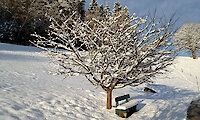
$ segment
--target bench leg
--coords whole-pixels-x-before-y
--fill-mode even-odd
[[[120,110],[116,109],[115,112],[118,116],[123,118],[127,118],[133,114],[135,111],[136,113],[136,109],[137,105],[134,106],[126,110]]]
[[[120,112],[119,115],[119,117],[126,118],[128,117],[127,114],[128,113],[124,113]]]

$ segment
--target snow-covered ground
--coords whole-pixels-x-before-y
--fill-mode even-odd
[[[0,43],[0,120],[118,120],[123,119],[114,114],[115,107],[110,110],[106,110],[106,94],[102,89],[92,86],[83,76],[71,77],[65,79],[61,76],[57,76],[49,75],[48,72],[53,66],[43,54],[39,52],[39,49],[32,47],[19,46]],[[200,80],[200,59],[194,60],[187,57],[178,57],[173,65],[168,68],[171,72],[164,75],[153,78],[155,82],[154,84],[146,84],[136,87],[129,87],[113,91],[113,106],[115,105],[114,98],[126,94],[130,94],[131,98],[129,99],[137,101],[142,100],[144,101],[136,108],[139,110],[126,120],[182,120],[186,119],[186,112],[190,102],[199,96],[197,84],[197,80]],[[145,85],[157,91],[156,94],[143,92]]]

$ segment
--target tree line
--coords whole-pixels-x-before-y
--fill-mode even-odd
[[[96,0],[91,0],[90,6],[86,11],[84,7],[85,5],[85,0],[0,0],[0,42],[27,45],[31,45],[30,40],[34,40],[35,39],[31,34],[37,33],[43,36],[47,36],[49,28],[50,23],[50,17],[55,19],[60,23],[70,16],[72,15],[72,13],[76,12],[76,14],[73,19],[75,19],[79,17],[84,21],[89,21],[93,18],[100,19],[98,20],[102,20],[104,19],[106,15],[111,14],[106,12],[110,9],[108,5],[105,6],[105,10],[104,11],[103,5],[98,5]],[[117,14],[117,11],[123,10],[118,1],[116,4],[114,7],[115,14]],[[125,14],[128,15],[128,9],[124,7]],[[121,18],[124,19],[126,18]],[[81,43],[76,43],[79,44]]]
[[[30,35],[36,32],[41,35],[46,36],[50,23],[48,15],[60,21],[61,22],[64,18],[69,16],[71,15],[73,11],[77,11],[77,15],[81,16],[82,19],[84,19],[85,15],[84,5],[84,1],[76,0],[65,1],[51,0],[0,0],[0,42],[13,43],[15,44],[30,45],[30,44],[29,40],[33,40],[34,38]]]
[[[50,23],[49,18],[51,17],[55,19],[60,23],[68,17],[72,15],[72,13],[76,11],[76,16],[74,16],[74,19],[80,16],[82,21],[90,21],[95,18],[101,21],[105,19],[109,15],[112,13],[113,16],[117,16],[119,13],[119,11],[123,11],[124,14],[120,16],[120,20],[114,27],[120,27],[120,25],[125,19],[129,17],[129,12],[127,7],[122,7],[118,1],[114,2],[113,10],[111,10],[107,3],[105,6],[97,4],[97,0],[91,0],[89,8],[85,9],[85,0],[0,0],[0,42],[27,45],[31,45],[32,44],[28,41],[36,39],[30,34],[36,33],[43,36],[47,36],[49,28]],[[174,40],[177,44],[177,48],[186,52],[190,53],[193,59],[197,59],[200,48],[200,23],[190,23],[188,24],[184,24],[177,32],[174,36]],[[80,46],[80,41],[75,39],[76,46]],[[90,25],[91,27],[93,23],[91,21]]]

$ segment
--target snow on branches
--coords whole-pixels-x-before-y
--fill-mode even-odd
[[[196,59],[197,57],[196,55],[197,53],[200,49],[200,24],[194,23],[190,23],[188,24],[184,24],[178,31],[175,35],[174,39],[178,46],[180,50],[181,49],[182,49],[192,54],[193,59]]]
[[[98,20],[92,17],[92,20],[84,22],[77,18],[76,20],[69,18],[60,25],[56,21],[52,19],[52,24],[50,27],[51,31],[50,32],[51,39],[47,39],[37,35],[34,35],[39,39],[34,43],[39,47],[45,49],[49,53],[50,57],[54,59],[59,66],[58,73],[66,76],[73,75],[83,75],[94,85],[101,86],[109,95],[112,91],[114,89],[122,88],[129,85],[136,86],[144,83],[153,82],[149,79],[157,74],[162,73],[166,66],[170,65],[174,59],[173,53],[174,55],[173,43],[171,39],[174,33],[170,28],[173,23],[172,18],[166,25],[162,25],[158,22],[156,22],[155,18],[151,19],[147,17],[143,18],[135,16],[128,17],[122,21],[120,18],[123,14],[116,16],[107,14],[105,20]],[[77,46],[75,41],[79,41],[82,45]],[[107,109],[111,108],[110,103],[108,103]]]
[[[75,75],[82,74],[86,76],[94,85],[99,85],[106,89],[111,87],[114,88],[124,87],[128,85],[138,85],[147,82],[149,82],[149,78],[160,72],[168,65],[172,63],[173,57],[170,55],[174,52],[172,48],[171,36],[173,35],[173,31],[169,31],[170,23],[163,27],[160,27],[158,23],[154,23],[155,20],[148,21],[148,17],[144,18],[145,19],[133,16],[123,22],[118,29],[113,28],[117,23],[120,16],[116,17],[111,16],[105,21],[99,21],[94,18],[92,19],[93,27],[90,27],[90,22],[82,22],[80,19],[75,21],[71,19],[71,24],[65,24],[70,18],[61,25],[57,24],[56,21],[52,22],[50,34],[53,36],[50,40],[37,36],[38,38],[37,44],[42,46],[47,45],[55,48],[54,50],[45,48],[53,58],[55,58],[61,68],[60,69],[60,74],[69,75]],[[74,41],[76,41],[78,40],[82,43],[81,46],[77,47]],[[86,47],[86,50],[82,49],[82,46]],[[128,25],[132,24],[130,27],[126,27]]]

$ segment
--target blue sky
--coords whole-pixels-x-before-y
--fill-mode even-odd
[[[200,0],[118,0],[124,8],[126,6],[129,8],[130,14],[136,13],[137,16],[142,16],[146,15],[150,10],[150,13],[153,13],[155,10],[156,8],[157,13],[157,17],[162,17],[164,16],[169,19],[172,14],[176,13],[176,18],[179,18],[176,24],[176,27],[179,27],[185,23],[195,22],[199,22],[200,24]],[[107,1],[109,5],[112,9],[115,1],[116,3],[116,0],[96,0],[98,1],[98,5],[103,4],[105,7],[105,5]],[[87,9],[91,0],[86,0],[86,7]],[[189,56],[189,54],[188,53],[184,53],[183,56]]]
[[[119,0],[119,1],[123,7],[126,6],[129,8],[130,14],[136,13],[136,15],[141,16],[143,16],[148,13],[149,10],[152,14],[155,9],[156,9],[157,13],[157,17],[163,17],[164,15],[168,18],[174,13],[176,13],[176,18],[180,17],[177,23],[177,26],[180,26],[185,23],[192,22],[200,22],[200,0]],[[107,2],[109,3],[110,7],[113,7],[114,3],[117,0],[97,0],[98,2],[98,4],[103,4],[103,5]],[[88,7],[91,0],[86,0],[86,8]]]

